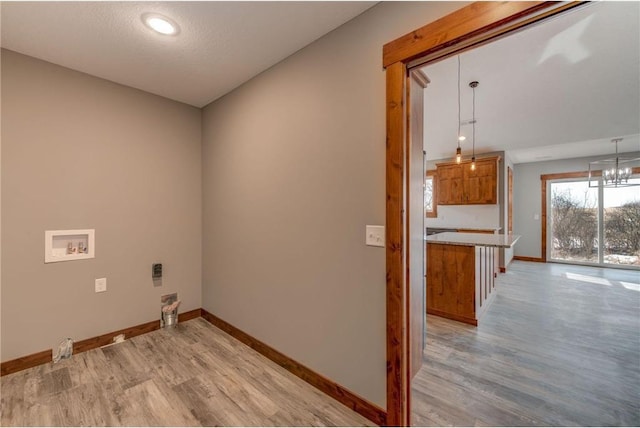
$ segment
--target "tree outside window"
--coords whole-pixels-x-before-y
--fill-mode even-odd
[[[426,172],[424,191],[424,200],[425,216],[428,218],[433,218],[437,217],[437,183],[436,170],[430,170]]]

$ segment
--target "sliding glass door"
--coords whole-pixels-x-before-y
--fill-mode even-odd
[[[603,242],[603,262],[607,264],[640,266],[640,185],[635,187],[603,188],[602,208]],[[640,183],[640,178],[633,178],[629,182]]]
[[[598,189],[590,188],[587,180],[579,181],[559,181],[550,183],[550,206],[551,232],[550,259],[558,261],[598,263]]]
[[[547,203],[549,223],[548,227],[547,258],[552,261],[595,265],[640,268],[640,186],[611,188],[605,187],[600,182],[598,187],[589,187],[589,181],[585,179],[555,180],[549,182],[547,191],[548,199]],[[629,182],[640,183],[640,178],[634,177]]]

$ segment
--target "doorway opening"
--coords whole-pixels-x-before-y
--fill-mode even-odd
[[[413,216],[424,217],[424,204],[412,204],[417,210],[410,209],[409,190],[416,163],[413,158],[410,137],[413,121],[408,108],[411,104],[410,82],[412,69],[424,65],[426,61],[434,61],[482,44],[549,17],[559,14],[582,4],[582,2],[564,3],[532,2],[475,2],[435,22],[410,33],[385,45],[383,51],[383,65],[386,70],[386,215],[387,329],[387,425],[411,425],[410,408],[412,371],[411,366],[411,350],[419,347],[412,346],[410,309],[412,305],[410,281],[412,270],[409,260],[409,246],[411,242],[424,234],[424,230],[411,226]]]

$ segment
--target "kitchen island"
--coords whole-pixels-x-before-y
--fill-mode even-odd
[[[495,286],[497,249],[502,248],[511,248],[521,236],[514,235],[445,232],[424,237],[427,245],[426,258],[427,269],[426,278],[426,303],[427,313],[471,324],[476,325],[496,294]]]

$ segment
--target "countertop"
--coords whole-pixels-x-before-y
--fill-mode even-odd
[[[426,242],[431,243],[466,246],[481,246],[505,248],[511,248],[521,236],[519,235],[489,234],[467,233],[450,232],[438,233],[440,234],[429,235],[424,238]]]
[[[461,230],[459,229],[466,230],[471,230],[476,231],[474,230],[482,231],[491,230],[495,231],[499,231],[503,228],[499,226],[495,227],[456,227],[455,229]]]
[[[468,227],[446,226],[426,226],[427,234],[430,230],[433,231],[442,231],[437,233],[442,233],[446,231],[455,231],[459,230],[472,231],[479,231],[483,232],[486,231],[490,231],[499,232],[503,228],[499,226],[495,227]]]

